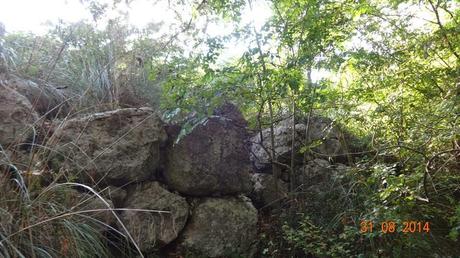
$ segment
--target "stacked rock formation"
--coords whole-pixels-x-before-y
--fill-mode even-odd
[[[349,153],[358,152],[357,147],[353,145],[353,136],[337,127],[332,120],[314,114],[308,118],[297,118],[294,127],[292,118],[284,119],[274,125],[274,151],[276,158],[275,164],[280,173],[279,178],[275,178],[271,173],[272,169],[271,154],[271,133],[270,128],[265,129],[253,136],[250,141],[252,142],[250,158],[253,164],[254,172],[251,177],[253,184],[251,196],[257,208],[279,208],[283,203],[289,191],[295,192],[297,199],[313,208],[316,214],[324,205],[315,202],[321,195],[338,191],[334,186],[336,180],[345,174],[348,169],[347,165],[355,158]],[[288,190],[291,180],[294,180],[293,189]],[[291,160],[293,156],[294,171],[291,170]],[[293,145],[293,128],[295,129]],[[294,178],[289,178],[292,172]]]
[[[164,250],[171,250],[187,257],[253,257],[257,233],[258,212],[255,207],[275,206],[285,197],[288,190],[288,181],[269,174],[271,162],[265,143],[269,143],[270,130],[266,129],[251,139],[246,130],[246,121],[234,105],[227,104],[216,110],[214,114],[196,125],[184,137],[180,133],[181,127],[177,125],[166,125],[152,108],[125,108],[82,116],[70,115],[70,108],[63,94],[15,77],[10,77],[0,88],[0,144],[8,157],[17,146],[29,145],[36,146],[35,135],[42,130],[39,125],[48,124],[47,137],[39,144],[45,148],[38,157],[55,174],[64,175],[66,179],[99,189],[108,200],[90,207],[103,207],[109,203],[111,207],[122,208],[117,219],[108,219],[113,213],[103,214],[104,222],[120,229],[120,221],[146,256]],[[311,130],[306,130],[305,120],[296,123],[296,143],[292,146],[290,120],[283,121],[275,126],[275,152],[279,163],[287,162],[292,152],[298,153],[306,137],[311,142],[317,142],[306,160],[296,156],[296,169],[300,184],[296,186],[306,191],[320,192],[312,186],[313,180],[327,181],[330,175],[341,173],[337,165],[332,163],[330,157],[344,157],[346,150],[340,140],[340,132],[329,120],[315,116],[309,123]],[[31,149],[20,150],[27,156]]]

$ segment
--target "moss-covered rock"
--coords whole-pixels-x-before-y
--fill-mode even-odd
[[[240,198],[232,197],[230,198],[206,198],[201,200],[197,200],[198,204],[193,211],[190,221],[184,230],[179,245],[179,250],[188,257],[252,257],[252,249],[257,233],[257,211],[247,198]]]
[[[1,120],[0,127],[0,143],[5,150],[12,143],[20,144],[26,142],[34,133],[34,123],[38,120],[38,116],[33,109],[31,103],[23,96],[14,90],[4,85],[0,85],[0,116]]]
[[[250,174],[251,168],[249,158],[249,151],[246,145],[247,136],[245,128],[239,126],[230,119],[220,116],[212,116],[202,123],[198,124],[192,131],[177,143],[169,146],[167,154],[167,163],[165,173],[166,181],[170,187],[184,194],[195,196],[226,195],[248,192],[250,188]]]
[[[50,155],[51,165],[55,170],[64,169],[81,181],[91,183],[102,180],[114,185],[143,181],[152,178],[160,164],[160,147],[167,137],[161,120],[153,110],[148,108],[129,108],[95,114],[81,118],[77,118],[66,121],[57,128],[49,144],[53,150]]]
[[[127,209],[142,209],[145,211],[128,210],[123,212],[122,219],[128,230],[138,244],[142,251],[148,252],[156,248],[167,244],[175,240],[185,225],[189,214],[189,205],[183,197],[172,193],[163,188],[158,182],[151,182],[135,186],[128,191],[128,196],[125,200],[125,205]]]

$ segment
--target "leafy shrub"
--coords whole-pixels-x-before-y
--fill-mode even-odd
[[[342,233],[336,234],[313,224],[309,216],[304,216],[302,220],[299,222],[297,227],[292,227],[287,224],[283,224],[283,233],[285,238],[293,247],[301,250],[306,254],[312,255],[315,257],[349,257],[354,253],[356,246],[356,241],[359,237],[356,228],[348,226],[345,227]]]

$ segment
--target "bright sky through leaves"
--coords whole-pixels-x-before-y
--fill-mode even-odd
[[[36,34],[45,34],[50,27],[46,25],[49,21],[55,24],[61,20],[64,22],[76,22],[81,20],[92,21],[92,16],[86,7],[78,0],[42,0],[38,1],[24,0],[6,0],[2,5],[0,12],[0,20],[6,27],[8,32],[19,31],[32,32]],[[156,23],[163,22],[162,30],[167,30],[170,25],[177,22],[174,12],[168,8],[168,1],[138,0],[134,0],[127,6],[123,0],[116,9],[108,8],[108,18],[116,17],[121,12],[127,12],[129,21],[134,26],[141,28],[152,22]],[[268,5],[261,1],[256,1],[253,5],[253,10],[245,9],[242,16],[242,24],[254,22],[256,28],[260,29],[263,24],[267,21],[271,14],[271,11]],[[226,60],[240,56],[246,50],[248,42],[238,42],[228,43],[225,50],[222,54],[221,59]],[[233,28],[227,24],[220,24],[210,23],[208,27],[207,33],[213,36],[229,34]],[[113,1],[111,0],[101,0],[97,2],[101,4],[107,3],[110,7]],[[188,19],[184,13],[184,20]]]
[[[30,31],[36,34],[45,34],[50,27],[46,25],[48,21],[55,24],[61,20],[65,22],[76,22],[81,20],[92,21],[92,16],[86,7],[78,0],[42,0],[38,1],[30,0],[6,0],[2,5],[0,12],[0,21],[6,26],[6,30],[10,32],[17,31]],[[163,22],[162,31],[167,32],[170,25],[178,22],[177,17],[172,10],[168,8],[168,1],[138,0],[134,0],[127,6],[123,0],[115,9],[107,8],[108,13],[107,18],[111,18],[119,16],[120,12],[128,13],[129,22],[136,27],[141,28],[152,22],[156,23]],[[271,15],[270,7],[263,1],[254,1],[252,11],[249,7],[243,11],[241,24],[247,24],[253,22],[258,31]],[[227,43],[225,48],[221,55],[220,60],[224,62],[233,58],[239,57],[248,47],[250,43],[240,40]],[[209,23],[207,30],[208,35],[215,36],[229,34],[233,29],[231,25],[223,23]],[[426,20],[430,19],[428,12],[421,12],[421,10],[416,10],[418,18],[414,20],[413,28],[422,28],[426,26]],[[321,78],[330,76],[327,71],[322,71],[314,70],[312,76],[314,81],[320,80]],[[403,6],[402,14],[409,14],[410,13],[414,14],[414,8],[409,6]],[[355,39],[348,43],[348,47],[364,45],[359,39]],[[111,8],[113,1],[111,0],[101,0],[97,2],[101,4],[107,3]],[[183,20],[189,19],[185,12]],[[104,25],[103,21],[96,25]]]

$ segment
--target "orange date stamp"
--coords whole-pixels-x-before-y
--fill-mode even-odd
[[[407,234],[414,233],[430,233],[430,222],[422,221],[402,221],[401,223],[397,223],[393,221],[385,221],[377,223],[368,220],[360,221],[360,233],[371,233],[377,231],[385,234],[398,233],[403,233]]]

